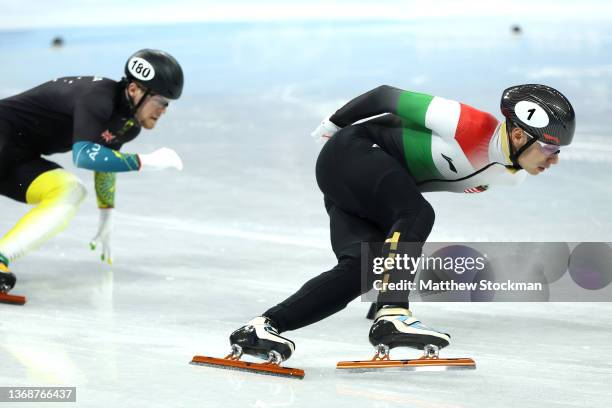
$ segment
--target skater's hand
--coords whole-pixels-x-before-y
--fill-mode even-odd
[[[163,147],[149,154],[139,154],[138,156],[140,160],[141,166],[140,170],[164,170],[170,168],[176,169],[180,171],[183,169],[183,165],[182,161],[176,152],[172,149],[165,147]]]
[[[99,227],[97,233],[90,243],[90,247],[92,251],[95,251],[99,244],[101,247],[101,260],[112,265],[111,241],[113,210],[109,208],[110,209],[100,209]]]
[[[321,145],[325,144],[340,128],[332,122],[327,118],[322,121],[322,122],[311,134],[315,141]]]

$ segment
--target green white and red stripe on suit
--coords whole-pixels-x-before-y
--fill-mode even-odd
[[[381,86],[350,101],[329,118],[336,125],[343,127],[370,117],[387,113],[401,118],[401,131],[395,132],[393,137],[400,138],[395,144],[402,147],[403,162],[423,192],[432,191],[443,191],[473,193],[485,191],[493,186],[503,184],[510,185],[520,183],[524,178],[524,172],[506,168],[511,164],[505,124],[499,121],[492,115],[462,103],[436,96],[403,90],[387,86]]]

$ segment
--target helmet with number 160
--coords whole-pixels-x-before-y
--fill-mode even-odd
[[[130,56],[126,63],[124,71],[127,78],[130,82],[134,81],[147,89],[150,93],[157,94],[170,99],[177,99],[181,96],[184,80],[182,68],[175,58],[163,51],[151,49],[143,49]]]
[[[536,84],[526,84],[510,87],[504,91],[501,100],[501,110],[503,114],[511,123],[520,128],[543,143],[561,146],[569,145],[572,141],[575,128],[575,112],[569,100],[557,90],[548,86]]]

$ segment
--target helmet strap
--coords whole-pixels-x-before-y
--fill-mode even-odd
[[[512,163],[512,167],[517,170],[521,170],[522,168],[518,162],[518,159],[521,154],[537,141],[537,139],[533,137],[528,140],[524,145],[515,151],[510,137],[511,132],[508,132],[509,143],[511,151],[510,158]]]
[[[134,110],[134,114],[136,114],[136,113],[142,105],[147,97],[150,93],[149,89],[146,89],[145,87],[145,91],[143,95],[137,104],[135,105]]]
[[[127,92],[127,86],[131,83],[136,83],[134,82],[128,82],[126,86],[126,97],[132,113],[135,116],[137,112],[144,102],[147,97],[151,93],[149,89],[141,86],[138,86],[142,89],[144,89],[144,93],[142,97],[140,99],[137,104],[134,104],[132,100]]]

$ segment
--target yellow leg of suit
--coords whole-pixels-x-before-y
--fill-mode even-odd
[[[54,235],[58,233],[66,227],[86,195],[86,190],[83,184],[77,177],[62,169],[56,169],[40,174],[29,186],[26,193],[26,203],[36,206],[23,217],[19,221],[0,241],[0,253],[11,261],[38,247]]]

